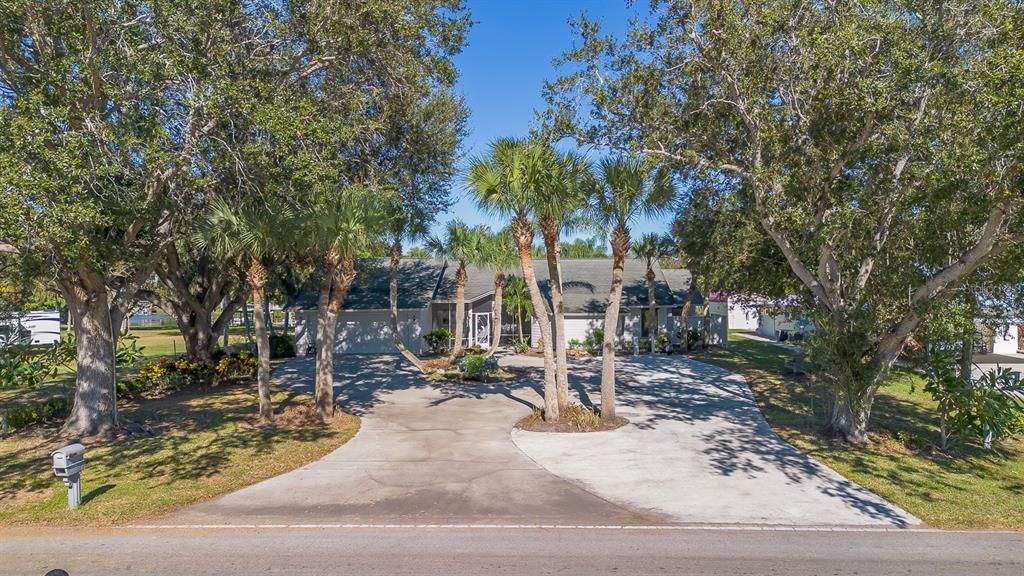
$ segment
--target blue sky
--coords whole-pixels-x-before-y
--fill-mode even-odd
[[[575,39],[567,20],[586,12],[590,17],[600,19],[605,29],[619,35],[625,31],[628,19],[642,9],[643,1],[630,8],[624,0],[469,0],[474,22],[466,49],[454,59],[461,73],[458,89],[465,98],[471,112],[461,165],[465,165],[468,159],[485,152],[489,142],[503,136],[525,136],[534,121],[534,112],[544,108],[541,90],[544,81],[555,77],[557,73],[551,61],[573,45]],[[471,224],[488,224],[495,228],[503,225],[478,212],[473,201],[465,196],[461,175],[452,184],[453,197],[458,199],[451,212],[439,218],[435,231],[451,218],[459,218]],[[644,222],[638,229],[654,228],[660,231],[667,229],[667,217],[657,222]]]

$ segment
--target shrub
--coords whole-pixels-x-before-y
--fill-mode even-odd
[[[495,358],[473,354],[469,354],[462,358],[459,363],[459,368],[464,378],[471,380],[481,380],[488,375],[494,372],[497,368],[497,362]]]
[[[703,334],[701,330],[695,329],[687,329],[688,344],[687,351],[693,350],[693,348],[699,343],[703,340]]]
[[[639,352],[641,353],[650,352],[650,338],[646,337],[642,337],[638,339],[638,344]]]
[[[252,353],[243,350],[223,357],[217,363],[215,370],[219,378],[254,377],[258,368],[258,359]]]
[[[38,423],[66,418],[70,409],[69,401],[63,396],[55,396],[42,401],[33,401],[7,409],[2,414],[2,419],[5,425],[13,429],[20,429]]]
[[[6,348],[0,354],[0,389],[23,388],[36,388],[52,376],[53,370],[47,360],[47,355],[33,350],[27,346],[18,345]]]
[[[565,408],[561,416],[568,423],[579,431],[586,431],[598,429],[600,426],[600,415],[598,411],[592,408],[587,407],[577,403],[572,403]]]
[[[1019,376],[1007,368],[994,369],[986,372],[976,379],[964,379],[957,371],[950,357],[942,353],[935,353],[928,368],[928,379],[925,388],[937,403],[939,416],[941,448],[946,449],[951,439],[957,437],[974,436],[987,448],[1006,438],[1024,433],[1024,389]]]
[[[670,351],[670,346],[668,337],[665,332],[659,332],[656,337],[655,345],[657,351],[666,353]]]
[[[423,337],[431,351],[436,354],[443,354],[451,351],[451,341],[453,334],[449,329],[443,327],[439,327],[427,333]]]
[[[603,329],[593,329],[583,343],[585,349],[591,354],[596,355],[600,354],[603,348],[604,333]]]
[[[576,339],[569,339],[568,344],[569,348],[574,350],[582,348],[583,344],[580,340]]]
[[[529,350],[530,346],[529,339],[526,337],[516,337],[512,339],[512,345],[515,352],[521,354]]]
[[[274,359],[283,358],[290,358],[296,356],[296,346],[294,336],[282,334],[274,334],[269,337],[270,354],[270,358]]]

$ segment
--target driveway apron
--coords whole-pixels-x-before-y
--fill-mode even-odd
[[[403,365],[399,358],[391,356],[342,357],[336,360],[336,391],[338,403],[363,418],[358,436],[324,458],[305,467],[187,509],[167,520],[172,523],[211,524],[261,523],[526,524],[642,524],[661,520],[658,515],[641,515],[614,504],[561,479],[535,464],[514,445],[509,434],[512,423],[529,413],[531,404],[540,400],[533,388],[523,386],[429,383]],[[314,381],[312,359],[298,359],[275,370],[277,384],[309,392]]]

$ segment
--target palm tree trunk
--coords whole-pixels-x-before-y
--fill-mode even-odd
[[[270,393],[270,381],[271,373],[269,353],[269,340],[262,302],[265,296],[265,288],[267,281],[267,269],[259,259],[253,258],[250,265],[247,276],[252,289],[254,327],[255,331],[258,363],[257,384],[259,403],[259,420],[265,423],[273,420],[273,408]]]
[[[244,302],[242,308],[244,329],[248,347],[250,351],[255,347],[252,331],[251,316],[249,312],[248,302]]]
[[[523,214],[518,214],[512,223],[512,232],[515,239],[520,257],[524,280],[527,286],[535,312],[542,341],[544,358],[544,392],[545,420],[549,422],[557,422],[560,417],[559,405],[557,401],[557,396],[555,372],[555,363],[550,324],[547,317],[545,304],[539,288],[533,266],[532,250],[533,230],[528,218]]]
[[[320,313],[323,318],[322,322],[318,320],[318,347],[316,363],[316,390],[314,399],[318,415],[325,420],[334,414],[333,378],[334,366],[333,362],[334,344],[336,337],[337,319],[346,296],[355,278],[354,261],[350,258],[342,258],[335,251],[327,257],[327,270],[324,275],[330,279],[321,284],[322,292],[326,283],[329,293],[325,315]]]
[[[647,273],[648,292],[649,302],[649,328],[648,335],[650,342],[650,350],[652,354],[656,354],[657,320],[657,314],[655,292],[655,274],[652,267],[648,264]]]
[[[550,278],[552,307],[554,323],[552,336],[555,356],[556,380],[557,397],[560,410],[565,408],[568,403],[567,359],[567,344],[565,336],[565,323],[563,301],[563,290],[560,266],[560,259],[561,245],[558,237],[559,223],[549,218],[542,218],[541,226],[546,250],[546,257]]]
[[[629,248],[629,230],[622,225],[618,225],[613,231],[611,239],[613,255],[612,282],[605,315],[601,381],[601,404],[600,409],[602,421],[611,422],[616,418],[615,363],[615,337],[622,294],[625,256]]]
[[[687,294],[687,299],[682,309],[681,321],[682,325],[681,336],[684,352],[688,353],[690,350],[689,323],[688,319],[693,302],[696,289],[696,276],[691,273],[691,279]]]
[[[503,303],[503,289],[505,278],[504,271],[499,268],[495,273],[494,285],[495,289],[492,304],[492,340],[489,349],[485,354],[485,357],[493,356],[498,348],[500,343],[503,311],[502,307]]]
[[[401,259],[402,249],[400,236],[392,244],[390,258],[389,299],[390,322],[393,342],[401,355],[421,372],[425,372],[424,363],[412,352],[406,346],[402,341],[399,334],[398,307],[398,273]]]
[[[465,290],[468,277],[464,263],[460,262],[458,270],[456,274],[456,308],[455,329],[454,333],[455,340],[454,345],[449,357],[453,361],[458,358],[462,354],[464,347],[463,342],[465,330]]]
[[[524,335],[523,316],[521,308],[517,307],[516,312],[518,328],[518,334],[520,342],[524,339]]]

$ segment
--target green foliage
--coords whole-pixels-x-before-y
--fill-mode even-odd
[[[1009,437],[1024,433],[1024,388],[1018,375],[1007,368],[989,370],[977,378],[966,379],[960,375],[950,357],[942,352],[932,353],[925,390],[936,402],[940,425],[941,447],[947,449],[952,438],[972,436],[986,447],[990,447]]]
[[[669,342],[668,335],[663,331],[657,334],[655,341],[655,346],[657,351],[662,352],[669,352]]]
[[[436,354],[445,354],[451,350],[453,333],[448,328],[442,327],[434,329],[423,336],[423,337],[431,351]]]
[[[270,350],[270,358],[274,359],[283,358],[290,358],[295,356],[296,352],[296,347],[294,335],[284,334],[273,334],[269,336]]]
[[[589,238],[578,238],[566,243],[562,244],[562,255],[566,258],[582,259],[597,258],[607,258],[609,255],[605,239],[599,235]]]
[[[134,377],[119,379],[119,392],[130,396],[139,393],[147,395],[160,395],[186,388],[215,385],[223,381],[238,378],[254,378],[257,368],[257,358],[249,352],[243,351],[224,356],[215,362],[191,362],[181,355],[176,361],[166,357],[145,363]]]
[[[62,419],[66,417],[70,409],[68,399],[64,396],[54,396],[42,401],[30,401],[7,409],[0,413],[0,419],[8,427],[14,430],[22,429],[31,425]]]
[[[473,354],[468,354],[459,360],[459,368],[463,378],[470,380],[482,380],[497,370],[497,360],[493,357],[485,357],[481,355]]]
[[[600,328],[595,328],[589,332],[583,344],[584,348],[592,355],[597,355],[602,353],[604,338],[604,330]]]
[[[688,351],[692,351],[703,339],[703,332],[698,329],[687,329],[687,343]]]
[[[518,337],[518,336],[511,339],[513,348],[516,353],[521,354],[527,352],[530,348],[530,342],[528,337]]]

